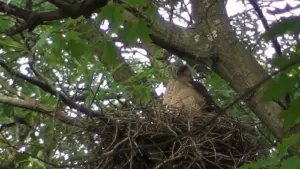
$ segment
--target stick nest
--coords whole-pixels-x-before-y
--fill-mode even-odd
[[[242,164],[246,162],[255,160],[258,154],[266,153],[268,146],[264,139],[258,139],[258,133],[238,120],[228,115],[216,116],[216,113],[198,114],[190,115],[179,110],[172,111],[157,107],[155,108],[149,108],[142,110],[132,110],[112,112],[107,116],[109,120],[105,123],[102,122],[97,129],[97,134],[98,141],[95,153],[95,162],[88,168],[111,169],[184,169],[232,169],[237,168]]]

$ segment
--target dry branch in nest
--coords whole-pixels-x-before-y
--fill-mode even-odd
[[[96,153],[95,162],[89,168],[110,169],[169,169],[174,168],[183,169],[230,169],[237,168],[243,163],[254,160],[258,154],[264,153],[267,146],[264,141],[261,142],[257,141],[257,133],[244,126],[242,123],[227,115],[220,116],[216,119],[215,113],[210,113],[202,115],[189,116],[179,110],[171,112],[162,108],[149,108],[142,110],[118,111],[111,113],[109,122],[98,129],[98,138],[99,142]]]

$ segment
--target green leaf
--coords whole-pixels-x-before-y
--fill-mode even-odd
[[[151,101],[151,88],[146,86],[136,86],[135,89],[140,96],[141,96],[141,100],[142,104],[146,104],[149,103],[150,99]]]
[[[41,93],[40,91],[41,102],[40,100],[41,104],[51,105],[53,105],[57,104],[57,103],[56,99],[51,96],[51,95],[46,93],[42,91]]]
[[[150,35],[151,31],[151,29],[147,27],[147,23],[144,19],[140,19],[138,23],[137,30],[138,35],[142,42],[144,43],[148,43],[152,42],[149,35]]]
[[[46,43],[47,39],[55,29],[53,27],[49,27],[51,28],[46,29],[40,36],[39,40],[37,42],[34,46],[33,49],[38,49],[42,47],[44,47],[42,46]]]
[[[15,116],[21,118],[25,118],[28,113],[29,112],[21,108],[17,107],[15,107],[14,117]]]
[[[286,110],[282,112],[281,112],[279,117],[282,118],[283,118],[284,122],[284,126],[288,128],[292,127],[293,126],[297,123],[299,122],[300,118],[300,111],[299,113],[300,107],[300,97],[296,98],[298,99],[293,100],[289,108]]]
[[[294,89],[294,88],[298,83],[297,77],[295,76],[290,77],[284,74],[282,74],[278,77],[276,77],[270,81],[269,82],[267,87],[262,97],[262,101],[269,101],[274,99],[275,100],[279,100],[287,93],[291,93]]]
[[[7,29],[11,27],[12,26],[12,22],[11,18],[9,18],[5,16],[0,16],[0,29]]]
[[[0,124],[5,124],[13,122],[12,118],[6,117],[0,117]]]
[[[274,58],[271,64],[275,66],[280,69],[284,67],[289,66],[285,71],[281,71],[281,73],[286,73],[291,71],[289,70],[296,69],[297,69],[299,64],[300,59],[299,54],[295,54],[289,57],[278,57],[278,56]]]
[[[263,37],[267,40],[273,39],[272,38],[277,36],[284,35],[286,33],[293,33],[299,30],[300,26],[300,18],[298,17],[288,17],[290,18],[285,18],[285,19],[277,23],[273,24],[269,30],[263,34]]]
[[[276,56],[272,61],[271,63],[272,65],[277,67],[280,68],[284,67],[288,62],[289,60],[285,57],[280,57]]]
[[[137,20],[131,21],[130,22],[126,22],[124,25],[124,30],[123,28],[120,32],[120,38],[124,41],[126,45],[130,45],[136,43],[138,38],[140,38],[142,42],[146,43],[150,43],[151,41],[150,36],[151,30],[147,27],[147,23],[145,20],[141,19]]]
[[[26,114],[25,119],[29,124],[30,125],[34,124],[36,116],[36,114],[32,112],[30,112]]]
[[[125,45],[131,45],[137,42],[138,35],[137,32],[137,22],[136,22],[130,21],[132,22],[126,22],[124,25],[124,29],[121,29],[119,33],[120,34],[120,38],[124,41]]]
[[[116,94],[120,91],[119,88],[119,84],[115,83],[112,83],[109,85],[110,93],[115,94]]]
[[[298,123],[300,118],[299,117],[299,109],[300,107],[298,106],[291,106],[290,108],[282,112],[281,113],[280,118],[284,119],[284,125],[286,128],[290,128],[296,124],[297,123]]]
[[[30,161],[32,165],[32,169],[44,169],[45,167],[44,163],[41,161],[35,158],[30,157],[29,160]]]
[[[0,146],[8,146],[8,145],[5,140],[0,139]]]
[[[43,158],[44,152],[41,150],[39,150],[37,154],[37,157],[42,158]]]
[[[1,104],[1,108],[2,110],[0,114],[1,117],[11,117],[14,113],[15,107],[14,107],[7,105],[3,104],[2,106]]]
[[[58,56],[62,55],[62,50],[66,48],[67,46],[66,41],[65,37],[64,39],[61,35],[54,35],[52,39],[53,40],[52,47],[52,51],[55,56]]]
[[[261,167],[259,166],[255,163],[248,163],[243,165],[239,168],[242,169],[258,169]]]
[[[159,60],[163,58],[164,56],[165,51],[162,49],[157,49],[154,54],[154,57]]]
[[[111,72],[113,74],[123,66],[127,63],[119,63],[119,62],[110,70],[110,74]]]
[[[260,169],[262,167],[266,166],[267,162],[267,160],[263,158],[258,159],[256,162],[254,162],[248,163],[241,166],[240,169]]]
[[[158,7],[151,3],[151,4],[147,6],[147,8],[145,12],[147,16],[151,19],[152,19],[152,20],[157,18]]]
[[[20,91],[26,95],[32,95],[30,94],[35,93],[39,92],[40,89],[33,85],[31,84],[26,83],[22,84],[22,91]]]
[[[21,164],[28,163],[28,161],[30,157],[27,155],[22,153],[18,153],[15,155],[15,159],[17,163],[23,163]]]
[[[118,56],[116,50],[113,44],[111,43],[113,42],[106,41],[106,43],[104,45],[104,49],[102,59],[103,65],[104,63],[106,67],[107,66],[110,70],[114,68],[117,64],[118,66],[118,58],[117,60]]]
[[[14,49],[17,51],[22,51],[26,50],[26,49],[23,44],[14,40],[9,37],[7,37],[3,39],[0,39],[0,46],[1,46]]]
[[[63,54],[59,54],[58,55],[59,51],[55,50],[47,50],[44,55],[45,60],[49,63],[49,65],[57,66],[63,63],[64,63],[64,56]],[[61,53],[61,51],[59,52]]]
[[[79,41],[72,39],[68,42],[68,48],[69,48],[71,52],[71,56],[79,60],[84,54],[84,52],[85,54],[87,50],[86,45]]]
[[[296,134],[295,134],[281,140],[283,141],[281,143],[277,143],[277,149],[279,153],[285,153],[288,149],[290,147],[296,143],[300,140],[300,133]]]
[[[291,157],[290,157],[282,161],[282,163],[281,168],[284,169],[299,169],[300,167],[300,158],[295,156]]]
[[[101,19],[103,20],[107,19],[108,20],[112,23],[112,26],[114,30],[118,29],[123,22],[124,20],[123,11],[124,13],[124,6],[120,4],[108,4],[102,8],[100,14]]]
[[[82,40],[80,37],[81,33],[74,31],[70,31],[67,36],[67,41],[74,40],[78,40],[78,41]]]
[[[129,5],[135,5],[144,6],[148,4],[148,0],[129,0],[127,1]]]

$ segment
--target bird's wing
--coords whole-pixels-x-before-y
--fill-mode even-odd
[[[198,111],[205,106],[205,101],[203,97],[190,85],[192,84],[185,84],[175,79],[171,79],[168,84],[167,86],[167,90],[164,96],[163,104],[168,106],[177,108],[182,109],[185,111],[194,111],[192,112]]]

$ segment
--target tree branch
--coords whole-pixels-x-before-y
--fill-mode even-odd
[[[7,104],[11,106],[13,106],[30,110],[41,113],[47,115],[51,117],[54,117],[60,121],[66,124],[73,125],[79,127],[85,127],[85,125],[76,118],[76,119],[70,117],[59,111],[54,108],[49,107],[41,104],[37,101],[32,101],[26,100],[26,101],[19,99],[11,97],[8,97],[4,95],[0,94],[0,103]]]
[[[73,4],[70,4],[64,1],[58,0],[47,0],[48,2],[54,5],[58,8],[62,9],[66,9],[72,5]]]
[[[0,65],[7,71],[11,74],[20,78],[30,83],[39,87],[43,90],[49,93],[54,96],[57,96],[60,100],[61,98],[62,102],[69,106],[71,108],[73,108],[89,116],[96,117],[102,117],[103,115],[104,114],[100,111],[94,111],[87,108],[81,105],[79,105],[74,102],[63,93],[59,91],[58,91],[46,81],[41,81],[31,77],[29,77],[19,72],[14,70],[11,66],[7,65],[3,60],[0,60]]]
[[[22,19],[26,21],[21,25],[21,26],[14,29],[9,29],[11,30],[7,33],[10,35],[14,35],[19,33],[27,29],[30,31],[34,30],[37,26],[46,22],[70,17],[72,18],[76,18],[82,15],[87,18],[89,18],[94,11],[103,7],[107,4],[108,0],[86,0],[82,2],[80,2],[76,4],[68,4],[64,2],[65,3],[55,0],[50,0],[50,2],[51,2],[57,6],[63,8],[61,9],[55,10],[47,12],[35,12],[25,9],[23,9],[15,5],[10,4],[6,4],[5,2],[0,1],[0,12],[3,12],[9,14],[7,15],[12,15]]]
[[[32,100],[32,99],[21,92],[16,90],[16,89],[12,87],[6,82],[5,81],[1,76],[0,78],[0,82],[1,86],[7,90],[9,92],[15,95],[15,96],[19,97],[24,100]]]
[[[250,4],[251,4],[258,15],[266,31],[270,30],[270,27],[263,13],[256,0],[249,0]],[[271,42],[272,43],[276,53],[278,57],[283,57],[282,50],[281,52],[281,47],[277,39],[277,37],[272,37]],[[289,94],[287,92],[284,99],[285,99],[286,105],[285,105],[280,101],[276,101],[280,103],[279,105],[283,108],[286,109],[290,104],[290,100],[291,98]]]
[[[258,15],[266,31],[270,29],[269,25],[265,17],[256,0],[249,0],[250,4],[251,4]],[[275,37],[271,39],[271,41],[275,50],[276,54],[280,57],[282,57],[282,54],[281,47],[276,37]]]

